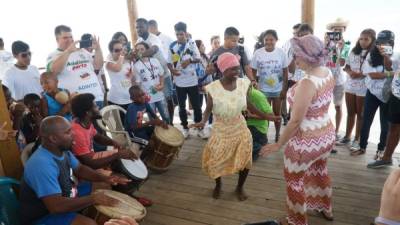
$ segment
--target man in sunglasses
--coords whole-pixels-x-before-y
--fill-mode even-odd
[[[29,45],[21,41],[15,41],[12,45],[12,53],[17,62],[10,68],[6,72],[2,81],[3,85],[7,87],[11,93],[13,99],[17,101],[22,101],[25,95],[33,93],[38,95],[42,92],[42,88],[40,84],[40,76],[39,71],[36,66],[30,65],[31,59],[31,53],[29,47]]]
[[[100,70],[103,65],[103,57],[98,38],[94,37],[91,41],[88,40],[74,41],[71,28],[64,25],[60,25],[55,28],[55,35],[58,47],[55,51],[50,54],[47,60],[47,70],[57,75],[59,82],[59,88],[67,89],[71,93],[92,93],[95,97],[95,101],[99,108],[102,108],[104,95],[96,75],[95,70]],[[94,57],[84,48],[91,47],[94,49]]]

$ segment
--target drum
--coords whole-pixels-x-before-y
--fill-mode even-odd
[[[130,194],[138,190],[140,186],[144,183],[148,176],[148,171],[145,165],[140,159],[135,160],[131,160],[121,159],[113,163],[112,167],[112,171],[120,173],[124,175],[128,178],[132,180],[131,182],[125,185],[119,185],[113,186],[113,189],[124,193]]]
[[[137,200],[125,194],[124,194],[110,190],[100,189],[95,191],[97,192],[100,191],[105,193],[106,195],[119,200],[119,203],[115,206],[112,207],[99,205],[95,205],[97,212],[95,217],[95,221],[99,224],[103,224],[110,219],[118,219],[124,216],[132,217],[136,220],[140,220],[144,218],[146,214],[146,210],[144,206],[140,204]]]
[[[156,171],[163,172],[167,170],[171,164],[174,158],[178,153],[183,144],[184,140],[184,135],[176,128],[170,125],[167,129],[157,126],[155,129],[154,133],[150,140],[149,147],[149,152],[150,150],[149,156],[147,156],[145,160],[149,168]]]

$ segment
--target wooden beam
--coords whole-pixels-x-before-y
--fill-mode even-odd
[[[315,1],[313,0],[302,0],[302,10],[301,19],[302,23],[306,23],[309,24],[314,30],[314,23],[315,5]]]
[[[0,141],[0,159],[3,171],[5,176],[17,179],[18,181],[21,177],[23,172],[23,168],[20,157],[20,152],[17,146],[15,139],[11,139],[6,141]],[[4,121],[7,122],[6,129],[11,131],[12,129],[9,111],[8,112],[6,101],[2,87],[0,89],[0,119],[1,125]],[[1,80],[0,82],[0,87],[1,87]]]
[[[138,17],[138,13],[136,0],[127,0],[127,4],[129,21],[130,26],[131,38],[132,44],[135,44],[138,38],[138,36],[136,30],[136,20]]]

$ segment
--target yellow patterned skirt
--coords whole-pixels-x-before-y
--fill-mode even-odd
[[[210,178],[215,179],[219,177],[236,173],[244,169],[250,169],[252,164],[252,137],[250,132],[247,127],[244,117],[241,115],[237,117],[228,119],[214,116],[213,127],[211,135],[203,151],[202,163],[202,167],[204,171]]]

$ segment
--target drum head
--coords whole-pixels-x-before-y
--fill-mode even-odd
[[[159,140],[162,141],[162,142],[174,147],[181,147],[184,141],[184,137],[181,131],[174,127],[169,125],[167,130],[159,126],[156,127],[154,133]]]
[[[121,159],[122,166],[123,166],[126,171],[126,172],[130,173],[133,177],[144,180],[148,175],[148,171],[144,163],[139,159],[135,160],[131,160]]]
[[[104,192],[105,194],[106,195],[116,199],[120,201],[119,202],[118,204],[112,207],[99,205],[95,205],[95,207],[98,211],[107,216],[111,218],[120,218],[123,216],[131,217],[138,220],[142,219],[146,214],[146,210],[143,205],[142,205],[135,199],[125,194],[120,193],[115,191],[102,189],[99,189],[95,191],[98,192]]]

